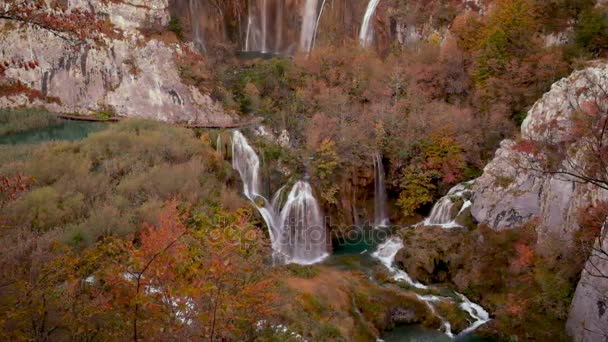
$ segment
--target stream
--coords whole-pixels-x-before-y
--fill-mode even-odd
[[[374,156],[376,209],[374,227],[359,228],[359,234],[339,243],[330,255],[327,250],[325,231],[321,213],[311,185],[304,180],[297,181],[282,206],[281,198],[286,186],[281,187],[274,196],[262,194],[260,160],[256,152],[239,130],[233,132],[232,141],[232,166],[240,174],[243,185],[243,193],[258,210],[266,223],[275,255],[275,262],[308,265],[319,263],[342,270],[359,270],[373,280],[372,270],[380,263],[384,266],[395,281],[404,283],[415,289],[435,294],[416,295],[442,322],[441,330],[426,329],[421,326],[408,326],[399,328],[380,336],[379,340],[398,341],[430,341],[453,340],[463,341],[480,340],[474,334],[475,330],[490,321],[488,312],[461,294],[444,288],[421,284],[393,265],[396,254],[404,247],[402,240],[397,236],[391,234],[392,230],[388,225],[382,159],[380,155]],[[439,201],[426,222],[449,229],[460,226],[455,220],[470,204],[465,195],[472,182],[468,182],[457,186]],[[469,326],[458,334],[454,333],[450,322],[439,314],[435,306],[439,301],[452,303],[469,316]],[[420,224],[407,229],[424,229]],[[456,207],[458,201],[463,202],[460,209]]]

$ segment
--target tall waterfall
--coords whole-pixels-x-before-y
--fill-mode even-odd
[[[363,20],[360,32],[359,38],[361,46],[365,47],[369,47],[373,41],[373,25],[372,20],[380,0],[370,0],[367,7]]]
[[[245,51],[268,53],[287,54],[294,53],[297,49],[308,53],[312,50],[317,29],[320,18],[320,0],[296,0],[292,1],[280,0],[248,0],[248,11],[246,31],[244,46]]]
[[[300,39],[300,47],[302,51],[310,52],[315,34],[315,30],[318,17],[317,14],[318,4],[318,0],[306,0],[305,5],[303,17],[303,22],[301,30]]]
[[[189,0],[189,13],[194,44],[198,48],[205,51],[205,46],[203,38],[203,32],[199,18],[200,13],[202,13],[201,0]]]
[[[319,26],[324,10],[326,2],[326,0],[323,0],[319,14],[316,21],[312,39],[311,48],[310,46],[309,52],[313,49],[314,49],[315,44]]]
[[[243,191],[246,197],[252,201],[264,219],[268,227],[273,249],[275,253],[275,258],[287,263],[312,264],[319,262],[328,256],[326,229],[319,205],[313,194],[312,188],[309,183],[302,181],[297,182],[292,188],[281,210],[281,198],[285,187],[280,188],[273,197],[272,201],[268,201],[261,193],[260,168],[259,158],[240,131],[233,131],[233,167],[240,174],[243,184]]]
[[[374,184],[375,194],[374,199],[375,203],[374,207],[375,211],[374,218],[374,227],[380,227],[387,226],[389,222],[387,207],[387,200],[385,182],[385,172],[382,160],[382,156],[377,152],[374,156]]]
[[[245,51],[256,51],[267,52],[268,30],[268,23],[269,11],[268,0],[248,0],[248,11],[247,26],[245,46]]]

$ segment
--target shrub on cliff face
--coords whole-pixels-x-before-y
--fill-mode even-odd
[[[575,29],[575,43],[578,49],[584,52],[590,53],[593,55],[598,55],[599,53],[608,49],[608,9],[605,5],[601,7],[588,8],[580,13]]]
[[[440,195],[439,189],[446,189],[460,181],[465,167],[465,163],[462,149],[454,139],[448,136],[435,135],[414,145],[408,153],[408,158],[401,163],[408,166],[400,171],[399,187],[401,191],[398,203],[402,210],[402,214],[406,217],[412,216],[422,206],[431,203]]]

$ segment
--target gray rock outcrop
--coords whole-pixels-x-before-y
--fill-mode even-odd
[[[584,184],[569,176],[543,173],[542,168],[531,155],[512,140],[504,140],[494,158],[486,167],[482,176],[475,182],[473,200],[471,211],[477,221],[499,230],[519,227],[535,219],[540,242],[546,242],[551,239],[567,243],[578,228],[578,213],[580,209],[594,203],[608,199],[608,192],[589,184]],[[554,84],[549,92],[533,106],[522,126],[522,139],[542,143],[560,143],[571,137],[572,117],[581,105],[608,88],[608,65],[602,65],[576,72],[569,77],[561,80]],[[564,163],[561,170],[568,171],[571,166]]]
[[[62,113],[92,114],[106,112],[121,116],[137,117],[169,122],[222,125],[231,123],[234,119],[228,114],[206,94],[202,93],[196,87],[185,84],[180,77],[176,57],[189,52],[186,44],[147,37],[141,31],[147,27],[165,27],[169,21],[168,0],[138,0],[124,1],[70,0],[67,5],[72,9],[93,10],[98,18],[107,18],[116,30],[121,32],[121,38],[105,38],[102,44],[89,43],[76,48],[48,31],[6,20],[0,20],[0,61],[36,61],[38,68],[7,68],[6,79],[20,82],[30,89],[41,92],[44,97],[57,98],[58,102],[48,102],[29,98],[23,94],[10,94],[0,97],[0,107],[43,105],[51,110]]]
[[[569,335],[573,337],[575,341],[604,341],[608,340],[608,231],[608,225],[605,225],[602,234],[602,238],[597,241],[595,248],[583,271],[572,302],[571,309],[566,327]]]
[[[475,183],[471,212],[477,221],[498,230],[516,228],[533,221],[538,234],[538,247],[541,252],[572,253],[574,233],[579,229],[579,219],[581,211],[593,204],[608,201],[608,192],[595,185],[583,183],[579,179],[562,174],[551,174],[544,172],[540,162],[547,154],[529,151],[524,145],[527,140],[544,146],[562,144],[567,147],[568,161],[561,162],[559,171],[569,171],[574,172],[584,164],[588,138],[582,137],[575,138],[574,115],[586,104],[593,102],[598,106],[600,115],[608,113],[608,103],[601,99],[605,98],[608,87],[608,65],[600,65],[576,72],[554,84],[551,90],[533,106],[522,126],[522,144],[509,140],[503,141],[495,157],[486,167],[483,174]],[[568,334],[576,341],[608,341],[608,246],[605,226],[602,235],[596,243],[596,250],[592,253],[582,274],[571,305],[567,327]]]

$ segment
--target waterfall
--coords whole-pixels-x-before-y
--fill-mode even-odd
[[[244,187],[243,192],[247,198],[254,202],[256,201],[256,197],[261,196],[261,185],[259,177],[260,162],[258,156],[243,135],[238,131],[233,132],[233,147],[232,151],[233,157],[232,161],[233,167],[240,174]]]
[[[233,167],[242,178],[244,195],[255,205],[267,225],[276,259],[286,263],[313,264],[321,261],[328,256],[327,249],[327,239],[325,225],[319,204],[313,194],[312,188],[308,182],[301,181],[294,184],[281,210],[281,203],[285,186],[281,187],[269,202],[261,193],[260,170],[260,163],[259,158],[242,133],[234,130],[233,137]]]
[[[300,47],[302,51],[310,52],[312,44],[314,38],[317,16],[318,0],[306,0],[304,9],[303,20],[300,37]]]
[[[423,224],[429,226],[441,226],[445,228],[455,228],[460,226],[455,220],[459,214],[472,205],[471,200],[464,200],[464,202],[458,213],[454,213],[454,208],[456,204],[453,200],[464,199],[464,195],[468,192],[472,182],[465,183],[462,183],[457,185],[450,190],[447,195],[440,199],[434,206],[428,218],[422,222]]]
[[[278,243],[281,253],[287,257],[289,261],[301,264],[311,264],[320,261],[327,256],[327,249],[326,230],[320,208],[312,192],[312,188],[308,182],[300,181],[294,185],[280,214],[280,234]]]
[[[325,6],[326,2],[326,0],[323,0],[319,14],[316,21],[312,39],[312,41],[310,50],[314,49],[315,44],[319,26]]]
[[[454,338],[450,321],[438,314],[434,304],[441,302],[449,302],[457,304],[460,309],[465,312],[471,317],[473,321],[470,326],[463,330],[458,336],[463,336],[468,334],[490,321],[490,317],[487,311],[477,304],[472,302],[465,296],[457,292],[454,292],[450,297],[431,295],[417,295],[418,299],[426,304],[430,311],[441,320],[443,331],[449,338]],[[403,242],[399,237],[394,236],[378,246],[376,251],[371,255],[380,261],[389,271],[395,281],[402,281],[413,287],[420,289],[437,291],[437,288],[419,283],[413,279],[404,271],[399,269],[393,265],[397,253],[404,247]]]
[[[381,155],[377,152],[374,156],[374,184],[375,194],[374,198],[375,204],[374,208],[375,213],[374,222],[374,227],[383,227],[389,225],[389,220],[387,210],[387,200],[385,184],[385,173]]]
[[[379,246],[372,256],[379,260],[391,273],[394,279],[400,281],[404,281],[409,285],[421,289],[427,289],[428,287],[415,281],[404,271],[393,266],[394,260],[397,254],[404,246],[402,240],[397,237],[392,237]]]
[[[267,0],[262,0],[261,18],[262,34],[262,45],[261,50],[263,53],[267,52],[267,44],[268,22],[268,5]]]
[[[189,12],[193,36],[194,45],[201,50],[205,50],[205,48],[201,26],[201,24],[199,21],[200,14],[202,13],[201,8],[201,0],[189,0]]]
[[[221,143],[221,131],[218,135],[216,142],[216,151],[221,155],[223,155],[223,149]]]
[[[380,0],[370,0],[365,13],[360,31],[360,35],[359,38],[361,46],[365,47],[369,47],[373,41],[373,25],[372,20]]]

